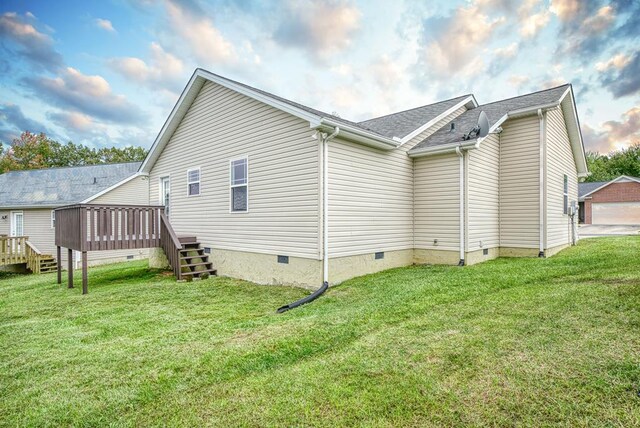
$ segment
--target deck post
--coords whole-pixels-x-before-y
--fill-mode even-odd
[[[57,246],[57,260],[56,258],[57,264],[57,283],[60,284],[61,284],[62,271],[61,264],[61,247],[59,246]]]
[[[73,288],[73,250],[70,248],[68,248],[68,288]]]
[[[82,255],[82,286],[83,290],[82,294],[87,294],[88,292],[88,287],[87,266],[87,252],[83,250]]]

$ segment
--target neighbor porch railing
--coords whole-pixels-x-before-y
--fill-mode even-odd
[[[26,262],[26,250],[28,237],[24,236],[13,237],[7,236],[0,236],[0,265],[22,264]]]
[[[36,274],[40,273],[42,254],[32,243],[27,240],[25,243],[25,259],[27,267],[32,273]]]

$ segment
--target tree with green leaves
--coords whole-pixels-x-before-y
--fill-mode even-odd
[[[585,181],[589,182],[608,181],[623,175],[636,177],[640,177],[640,141],[625,149],[613,152],[608,155],[603,155],[596,152],[587,152],[587,161],[590,174]]]
[[[24,131],[19,138],[14,139],[11,145],[6,150],[0,143],[0,173],[17,170],[36,169],[55,167],[63,167],[102,164],[140,161],[144,160],[147,152],[144,148],[131,146],[122,148],[110,147],[97,149],[70,142],[63,144],[47,137],[44,133],[36,134]]]

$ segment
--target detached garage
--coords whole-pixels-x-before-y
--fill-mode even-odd
[[[622,176],[607,182],[579,183],[580,221],[586,224],[605,225],[640,225],[640,178]]]

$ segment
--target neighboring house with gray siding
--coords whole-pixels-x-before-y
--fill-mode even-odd
[[[0,174],[0,235],[19,236],[28,236],[31,243],[43,254],[55,255],[55,209],[62,206],[81,203],[130,205],[147,205],[149,199],[148,178],[137,173],[140,162],[20,171]],[[148,256],[148,250],[119,250],[117,251],[98,251],[89,253],[89,263],[94,265],[102,263],[144,258]],[[66,263],[67,255],[63,252],[63,263]]]
[[[149,177],[150,203],[166,204],[172,228],[180,235],[196,236],[209,253],[217,273],[267,284],[283,283],[316,286],[325,281],[336,283],[355,276],[414,263],[471,264],[501,256],[548,256],[573,243],[577,217],[571,215],[572,204],[577,203],[577,178],[586,176],[587,168],[572,88],[568,85],[479,106],[472,94],[361,122],[345,120],[208,72],[197,69],[160,132],[139,172]],[[462,138],[477,125],[481,110],[487,114],[490,129],[485,137]]]

